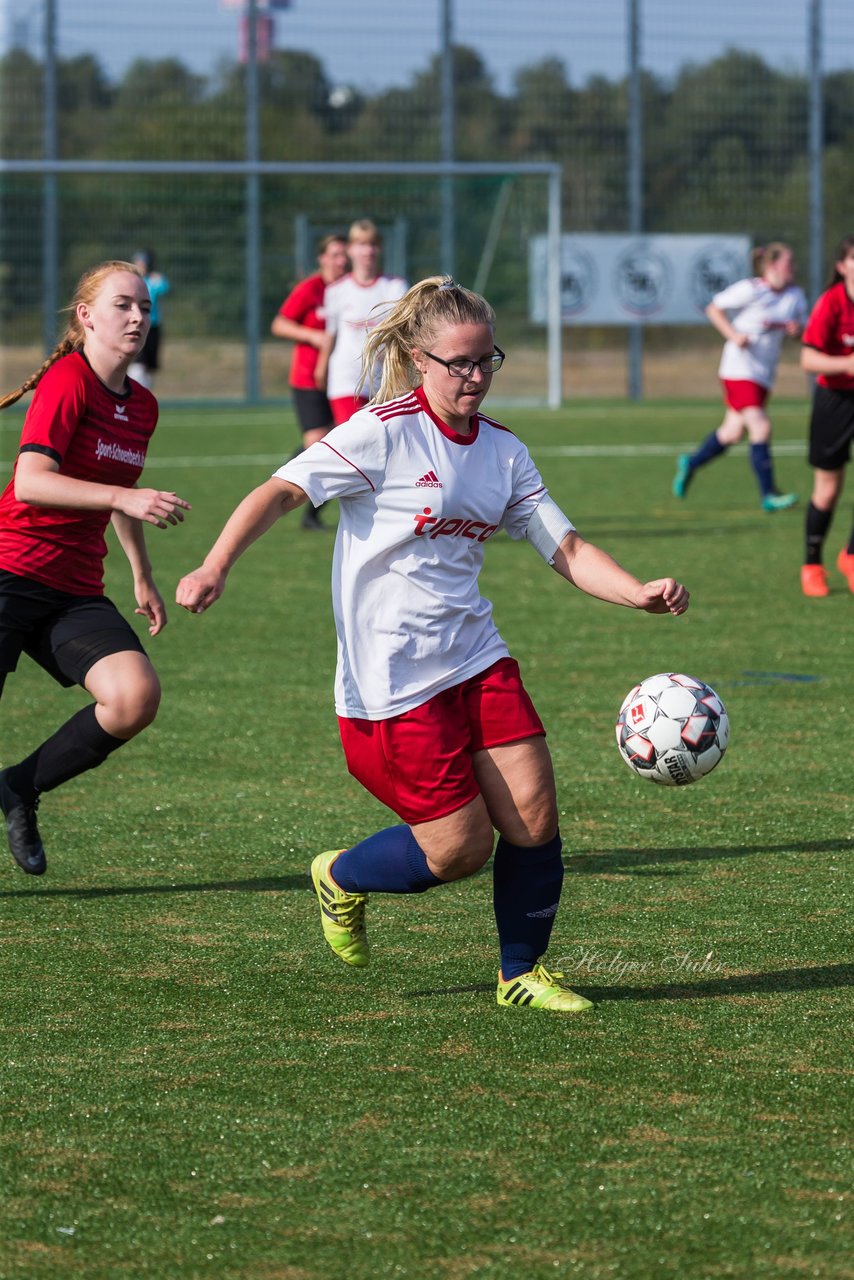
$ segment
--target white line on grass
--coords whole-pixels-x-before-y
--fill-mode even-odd
[[[552,445],[534,446],[531,451],[535,461],[538,457],[597,458],[628,458],[642,456],[658,456],[675,458],[677,454],[691,451],[695,445],[673,444],[604,445]],[[145,469],[220,468],[251,466],[277,468],[289,459],[287,454],[245,454],[241,455],[207,455],[167,457],[154,457],[146,461]],[[773,440],[772,447],[774,453],[784,455],[798,455],[806,452],[805,442],[801,440],[782,441]],[[12,460],[6,462],[0,461],[0,468],[11,468]]]
[[[656,444],[622,445],[556,445],[534,446],[531,451],[533,456],[606,458],[615,457],[658,456],[669,456],[675,458],[678,453],[692,452],[696,446],[696,442],[690,445]],[[806,453],[806,444],[804,440],[792,441],[772,440],[773,453],[788,454]]]
[[[635,445],[553,445],[533,446],[531,451],[534,458],[544,457],[591,458],[628,458],[640,456],[658,456],[675,458],[677,454],[690,451],[694,445],[639,444]],[[268,466],[276,468],[288,460],[282,455],[251,455],[161,458],[153,458],[146,463],[146,468],[189,467]],[[801,440],[794,441],[775,441],[772,446],[774,453],[795,455],[805,452],[805,442]]]

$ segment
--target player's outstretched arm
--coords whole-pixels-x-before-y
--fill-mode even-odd
[[[573,531],[565,536],[555,554],[554,567],[561,576],[587,594],[604,601],[654,613],[683,614],[688,607],[689,593],[683,585],[672,578],[664,578],[642,583],[613,559],[608,553],[591,543],[586,542],[577,532]]]
[[[854,375],[854,354],[846,355],[831,355],[810,346],[803,346],[801,350],[801,367],[805,372],[815,375]]]
[[[15,496],[19,501],[35,506],[59,507],[95,511],[110,511],[163,528],[183,522],[184,512],[191,509],[190,503],[170,491],[102,484],[78,479],[60,472],[58,463],[46,455],[34,451],[21,454],[17,463],[15,475]]]
[[[247,548],[264,534],[279,519],[305,502],[308,496],[301,488],[286,481],[273,477],[247,495],[232,514],[201,566],[183,577],[179,582],[176,593],[176,602],[192,613],[202,613],[222,595],[229,570]]]
[[[111,517],[112,526],[127,557],[133,574],[134,590],[137,606],[135,613],[147,619],[150,633],[152,638],[161,632],[167,621],[165,604],[155,584],[142,521],[114,510]]]

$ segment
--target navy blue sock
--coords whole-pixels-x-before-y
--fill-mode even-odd
[[[717,436],[716,432],[711,432],[690,457],[690,465],[693,471],[726,452],[728,446],[721,443]]]
[[[564,872],[561,855],[562,843],[559,832],[552,840],[538,847],[517,847],[500,836],[493,859],[494,909],[499,938],[502,977],[506,981],[529,971],[546,952],[559,902]]]
[[[751,463],[757,479],[762,497],[766,497],[776,492],[770,447],[767,443],[750,444],[750,455]]]
[[[805,534],[806,538],[806,564],[821,564],[824,542],[833,518],[833,510],[823,510],[815,506],[811,500],[807,509]]]
[[[330,872],[336,884],[347,892],[367,893],[375,891],[402,894],[420,893],[445,882],[434,875],[428,867],[426,857],[408,825],[399,825],[378,832],[343,852],[334,862]]]

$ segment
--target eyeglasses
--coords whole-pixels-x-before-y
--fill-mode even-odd
[[[422,349],[422,354],[446,367],[450,376],[457,378],[470,378],[476,366],[484,375],[494,373],[501,368],[506,357],[504,352],[496,345],[494,354],[479,361],[468,361],[459,359],[448,361]]]

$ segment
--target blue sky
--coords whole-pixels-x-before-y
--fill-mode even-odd
[[[275,46],[311,51],[322,61],[331,81],[371,90],[408,82],[439,49],[440,0],[293,0],[290,7],[274,13]],[[626,67],[625,0],[454,0],[456,41],[477,48],[500,88],[509,89],[515,69],[553,55],[562,59],[576,85],[597,73],[619,79]],[[146,0],[145,5],[124,0],[55,0],[61,55],[95,52],[110,75],[118,75],[134,57],[178,57],[194,70],[209,71],[219,60],[234,58],[238,41],[239,11],[232,0]],[[643,0],[643,63],[659,75],[672,76],[685,61],[704,62],[732,45],[756,51],[774,66],[801,72],[805,66],[808,0]],[[854,38],[850,0],[824,0],[825,68],[854,67]],[[34,52],[38,52],[44,0],[0,0],[0,36],[7,47],[13,34]]]

